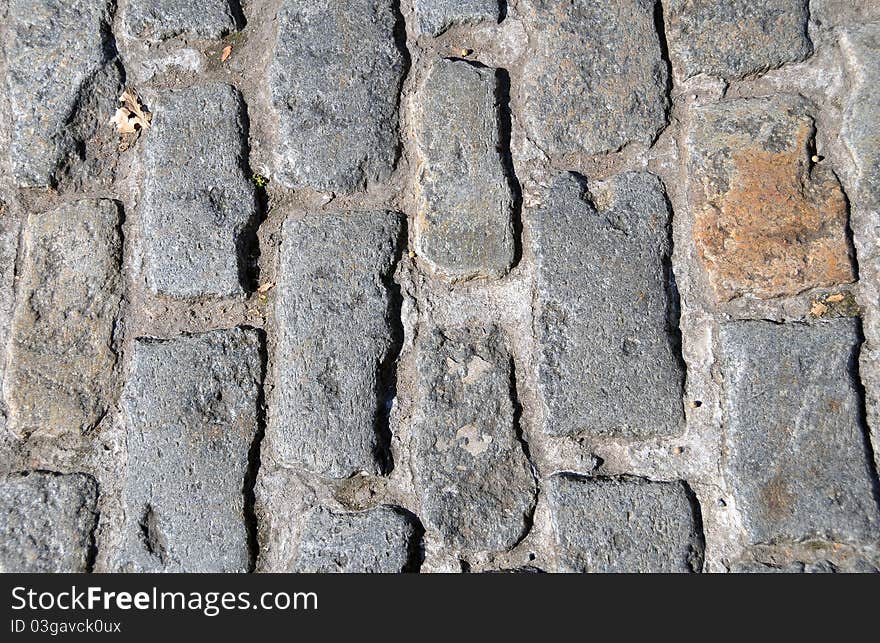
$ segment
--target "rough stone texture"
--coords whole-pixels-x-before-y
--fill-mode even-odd
[[[695,244],[718,300],[725,301],[747,293],[763,299],[796,294],[811,288],[849,282],[854,279],[850,246],[847,236],[847,202],[834,175],[823,163],[812,164],[810,149],[814,133],[813,122],[802,103],[791,97],[734,100],[695,109],[693,128],[687,140],[688,164]]]
[[[417,519],[410,513],[393,507],[381,507],[360,513],[339,513],[320,507],[311,511],[305,521],[305,525],[300,541],[298,556],[291,571],[302,573],[393,573],[417,571],[420,563],[420,526]]]
[[[65,475],[40,471],[13,475],[0,482],[0,573],[56,573],[71,572],[80,573],[88,571],[91,560],[92,536],[97,524],[97,484],[91,476],[77,473]]]
[[[111,62],[116,56],[109,25],[112,20],[106,0],[8,0],[8,32],[5,45],[7,70],[5,85],[13,125],[9,155],[14,181],[23,187],[55,185],[59,176],[79,160],[84,146],[105,123],[108,106],[114,104],[119,85],[118,72]]]
[[[596,154],[617,149],[632,141],[650,143],[666,122],[668,69],[661,53],[660,41],[654,25],[654,0],[597,0],[593,2],[562,3],[557,0],[530,0],[535,31],[532,38],[534,49],[527,58],[523,73],[523,115],[526,125],[538,146],[553,157],[577,153]]]
[[[149,286],[153,291],[175,297],[226,296],[242,293],[247,280],[247,249],[251,242],[249,229],[257,212],[253,188],[246,171],[246,108],[238,90],[228,85],[215,83],[166,93],[157,102],[152,126],[144,142],[144,194],[140,211]]]
[[[822,28],[829,28],[844,25],[859,26],[874,22],[880,21],[880,4],[872,0],[810,0],[809,5],[810,19]]]
[[[685,573],[701,571],[703,559],[703,538],[699,516],[695,514],[689,490],[683,482],[656,482],[640,479],[587,478],[570,474],[557,474],[552,477],[549,492],[553,529],[558,550],[559,571],[582,573]]]
[[[269,74],[271,101],[277,113],[276,175],[285,184],[292,188],[309,187],[324,190],[349,191],[367,182],[386,179],[392,169],[399,149],[397,107],[404,73],[408,63],[405,52],[397,43],[398,14],[393,0],[353,0],[331,11],[323,4],[307,0],[284,0],[278,15],[278,37]]]
[[[497,328],[484,328],[423,331],[417,349],[419,409],[414,425],[417,485],[422,494],[422,517],[427,527],[436,529],[448,546],[469,552],[504,550],[514,545],[526,532],[534,506],[536,489],[529,463],[517,436],[514,387],[511,356],[505,340]]]
[[[249,452],[258,430],[260,389],[263,375],[262,339],[257,331],[238,328],[167,340],[137,339],[129,378],[123,393],[122,403],[127,427],[128,461],[123,497],[126,513],[122,544],[115,565],[120,572],[244,572],[250,568],[249,535],[245,513],[245,487],[249,474]]]
[[[475,24],[488,21],[498,21],[500,16],[500,5],[499,0],[415,0],[415,11],[420,33],[436,36],[442,33],[451,27],[464,24]]]
[[[25,258],[19,287],[20,292],[13,318],[4,389],[10,414],[9,427],[19,438],[34,434],[56,436],[70,432],[87,432],[101,420],[115,401],[117,386],[114,370],[117,359],[114,334],[122,293],[121,265],[122,249],[120,208],[110,200],[89,201],[83,200],[29,217],[25,235]]]
[[[648,173],[630,172],[590,186],[595,205],[589,201],[586,184],[574,174],[558,176],[542,209],[532,215],[537,267],[539,313],[536,332],[539,345],[539,384],[548,412],[544,431],[559,436],[579,433],[606,434],[637,439],[680,432],[683,427],[682,390],[684,371],[679,351],[670,275],[669,208],[659,178]]]
[[[874,495],[873,475],[866,451],[859,385],[856,378],[857,352],[861,341],[857,320],[843,319],[812,325],[793,323],[779,325],[763,321],[730,322],[722,326],[721,343],[726,439],[725,473],[733,489],[749,540],[754,543],[797,540],[814,537],[845,541],[871,540],[880,535],[880,515]]]
[[[454,278],[501,275],[510,266],[514,255],[512,216],[513,198],[505,171],[496,104],[498,90],[495,70],[475,66],[463,61],[438,60],[434,64],[420,95],[421,115],[416,135],[421,161],[418,182],[419,205],[415,220],[417,253],[437,269]]]
[[[376,472],[382,470],[386,446],[380,432],[386,394],[383,373],[387,360],[394,358],[400,341],[390,276],[401,249],[403,218],[390,212],[346,212],[333,214],[309,214],[300,220],[288,219],[284,225],[276,309],[278,343],[276,365],[278,389],[267,433],[276,451],[285,462],[295,462],[313,471],[342,478],[358,470]]]
[[[18,249],[18,240],[20,229],[18,221],[8,214],[5,204],[0,200],[0,346],[7,347],[12,315],[14,307],[14,289],[15,265]],[[0,355],[0,383],[4,378],[7,355],[4,350]],[[5,430],[6,422],[6,414],[0,411],[0,431]]]
[[[812,44],[807,34],[807,24],[809,13],[807,0],[766,0],[760,3],[749,0],[667,0],[664,4],[664,21],[667,28],[671,59],[676,72],[685,77],[703,73],[734,79],[776,68],[788,62],[801,61],[812,53]]]
[[[233,31],[239,26],[237,17],[240,13],[239,0],[200,0],[196,2],[189,0],[131,0],[126,4],[123,18],[128,32],[135,37],[162,40],[184,34],[207,38],[219,38]]]

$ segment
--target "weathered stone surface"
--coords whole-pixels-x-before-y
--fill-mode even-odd
[[[162,40],[184,34],[207,38],[219,38],[237,29],[239,25],[240,8],[238,0],[200,0],[196,2],[189,0],[132,0],[126,4],[123,19],[127,32],[135,37]]]
[[[402,216],[387,212],[312,213],[299,220],[288,218],[283,227],[276,305],[278,347],[276,353],[276,398],[271,409],[268,436],[281,459],[329,476],[344,477],[358,470],[381,472],[386,446],[380,434],[381,417],[386,405],[384,373],[386,361],[394,358],[401,339],[390,279],[404,239]]]
[[[215,83],[163,94],[155,106],[153,122],[144,142],[144,189],[141,214],[148,283],[152,291],[174,297],[227,296],[242,293],[247,280],[247,250],[253,241],[250,229],[256,214],[256,203],[252,184],[246,173],[246,108],[238,90],[226,84]]]
[[[496,327],[424,331],[417,344],[418,404],[414,425],[416,481],[422,495],[422,517],[428,527],[436,529],[447,544],[463,551],[494,551],[508,549],[526,534],[535,503],[536,485],[525,452],[517,437],[512,359],[501,332]]]
[[[62,206],[55,210],[29,216],[25,235],[25,258],[19,286],[20,294],[13,318],[5,383],[6,400],[10,413],[9,427],[19,438],[35,433],[50,436],[91,430],[102,418],[116,398],[114,330],[122,294],[121,266],[122,250],[120,209],[115,202],[107,200],[83,200]]]
[[[821,28],[827,29],[839,26],[862,26],[880,20],[880,4],[872,0],[810,0],[809,6],[810,18],[815,24]]]
[[[237,328],[166,340],[140,339],[135,342],[130,376],[123,393],[122,404],[128,428],[128,463],[123,495],[125,510],[124,540],[115,560],[118,571],[243,572],[250,568],[249,537],[245,514],[245,488],[249,473],[249,453],[257,432],[260,390],[263,374],[262,339],[257,331]]]
[[[453,26],[472,24],[489,21],[498,21],[500,16],[500,4],[498,0],[415,0],[415,9],[419,31],[424,34],[436,36]]]
[[[642,479],[622,478],[588,478],[571,474],[556,474],[551,478],[550,499],[552,522],[559,558],[559,571],[581,573],[676,573],[699,572],[702,566],[704,548],[700,520],[689,490],[683,482],[655,482]]]
[[[415,220],[417,253],[437,269],[454,278],[501,275],[510,265],[514,256],[512,216],[513,197],[505,171],[501,137],[496,106],[498,87],[495,70],[472,65],[466,62],[440,59],[435,62],[420,94],[419,104],[421,112],[417,119],[416,137],[421,161],[418,182],[419,205]]]
[[[112,19],[106,0],[8,0],[8,34],[5,46],[7,69],[5,87],[13,120],[11,144],[8,151],[14,180],[21,187],[54,185],[60,173],[79,160],[84,148],[100,127],[104,127],[119,87],[118,71],[110,62],[116,57],[110,26]]]
[[[0,354],[0,383],[4,378],[7,354],[5,349],[8,345],[11,320],[14,306],[14,287],[15,265],[18,249],[18,240],[20,229],[18,221],[9,215],[4,202],[0,199],[0,346],[4,349]],[[0,410],[0,431],[4,430],[6,425],[6,414]]]
[[[64,475],[40,471],[13,475],[0,482],[0,573],[41,573],[86,572],[91,562],[92,535],[97,524],[97,484],[91,476],[77,473]]]
[[[325,190],[351,191],[368,181],[384,180],[390,174],[398,154],[399,142],[397,108],[403,76],[408,64],[404,48],[398,44],[399,16],[393,0],[352,0],[331,10],[326,5],[308,0],[284,0],[278,15],[278,38],[270,71],[271,100],[279,118],[278,138],[276,145],[276,173],[281,182],[293,188],[308,187]]]
[[[732,322],[722,325],[721,344],[725,397],[723,404],[726,435],[725,471],[749,538],[753,543],[798,540],[815,537],[846,541],[875,539],[880,533],[880,515],[873,493],[874,481],[866,452],[859,386],[855,372],[860,335],[856,319],[841,319],[814,325],[794,323],[780,325],[762,321]]]
[[[770,574],[780,573],[793,574],[857,573],[878,573],[877,568],[866,560],[847,560],[837,564],[827,560],[818,560],[810,562],[795,561],[782,564],[772,564],[753,561],[742,561],[734,563],[729,570],[734,573],[747,573]]]
[[[654,24],[654,0],[597,0],[593,2],[562,3],[557,0],[531,0],[535,32],[532,37],[533,51],[527,58],[523,74],[523,114],[526,125],[535,141],[545,152],[555,157],[578,153],[595,154],[617,149],[632,141],[650,143],[666,123],[668,73]]]
[[[802,103],[793,97],[734,100],[696,108],[687,143],[691,206],[694,216],[694,241],[717,299],[725,301],[747,293],[763,299],[796,294],[811,288],[850,282],[854,277],[847,233],[847,203],[834,174],[822,164],[812,165],[809,149],[814,135],[813,122]]]
[[[588,200],[585,184],[576,175],[566,174],[557,178],[542,209],[532,215],[536,257],[539,311],[537,330],[539,345],[539,385],[548,412],[544,431],[558,436],[580,433],[607,434],[636,439],[679,433],[683,424],[682,389],[685,370],[679,353],[673,295],[669,281],[670,265],[669,209],[660,180],[652,174],[631,172],[591,185],[595,205]]]
[[[807,24],[809,13],[807,0],[767,0],[759,3],[749,0],[668,0],[664,5],[664,20],[668,36],[671,60],[676,72],[686,78],[701,73],[716,75],[728,79],[734,79],[780,67],[785,63],[803,60],[812,53],[812,44],[807,34]]]
[[[298,556],[291,571],[302,573],[394,573],[418,571],[420,563],[421,528],[416,517],[404,510],[388,506],[384,506],[361,513],[337,513],[322,507],[312,510],[306,518],[300,540]]]

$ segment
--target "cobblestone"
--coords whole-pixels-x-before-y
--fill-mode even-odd
[[[436,36],[442,33],[451,27],[466,24],[478,24],[482,22],[499,21],[499,8],[500,4],[498,0],[416,0],[415,9],[420,32]]]
[[[203,38],[219,38],[235,30],[238,26],[236,11],[238,7],[238,0],[202,0],[196,4],[186,0],[133,0],[125,5],[124,19],[127,29],[132,36],[154,40],[163,40],[184,34]]]

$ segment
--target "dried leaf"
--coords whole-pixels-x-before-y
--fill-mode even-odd
[[[828,312],[828,306],[820,302],[816,301],[813,304],[810,310],[810,314],[814,317],[820,317]]]
[[[825,301],[829,303],[838,303],[844,301],[844,295],[839,293],[826,297]]]
[[[137,133],[139,130],[148,128],[151,122],[152,114],[144,108],[138,95],[134,89],[130,88],[126,88],[123,93],[118,99],[121,105],[116,111],[110,121],[110,123],[116,126],[118,133],[125,134]]]
[[[232,45],[228,45],[222,50],[221,57],[221,62],[224,62],[228,59],[231,54],[232,49]]]
[[[261,285],[257,288],[257,294],[264,294],[273,288],[274,288],[275,284],[270,282],[268,282]]]

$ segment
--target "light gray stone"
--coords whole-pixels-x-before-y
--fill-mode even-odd
[[[552,435],[605,434],[634,439],[676,434],[683,428],[682,389],[685,370],[679,352],[675,303],[670,282],[669,208],[660,180],[650,173],[630,172],[591,185],[593,204],[589,200],[584,182],[574,173],[557,177],[542,208],[531,216],[535,241],[538,297],[539,387],[548,411],[544,430]]]
[[[777,68],[786,63],[803,60],[812,53],[812,44],[807,34],[807,24],[809,13],[807,0],[766,0],[760,3],[749,0],[668,0],[664,5],[671,60],[677,74],[687,78],[702,72],[733,80]]]
[[[464,61],[436,60],[420,93],[416,132],[420,161],[417,192],[419,199],[415,221],[417,253],[440,271],[454,278],[501,275],[508,269],[514,258],[514,234],[512,222],[513,197],[505,171],[501,136],[496,105],[499,99],[496,72]]]
[[[246,130],[246,108],[238,90],[226,84],[213,83],[188,89],[166,92],[155,104],[153,121],[144,141],[144,192],[140,211],[148,284],[154,292],[174,297],[229,296],[241,294],[248,284],[248,250],[254,242],[252,227],[257,213],[253,186],[247,173]]]
[[[418,571],[421,557],[421,528],[416,517],[404,510],[388,506],[383,506],[368,511],[357,513],[337,513],[322,507],[311,510],[306,518],[300,540],[298,555],[291,571],[301,573],[397,573]]]
[[[93,535],[98,519],[97,507],[98,485],[91,476],[78,473],[64,474],[37,471],[9,476],[0,483],[0,573],[82,573],[90,570]]]
[[[437,37],[452,26],[469,25],[492,21],[498,22],[500,15],[500,0],[415,0],[415,10],[419,32]]]
[[[200,0],[196,2],[189,0],[131,0],[126,3],[123,19],[128,33],[135,37],[159,41],[184,34],[204,38],[220,38],[240,27],[239,21],[241,14],[239,0]]]
[[[721,362],[724,381],[725,475],[733,490],[747,536],[752,543],[801,540],[813,537],[844,541],[869,541],[880,536],[880,515],[874,495],[874,480],[866,450],[862,403],[856,371],[858,347],[861,341],[857,319],[841,319],[812,325],[798,323],[778,324],[762,321],[727,322],[721,329]]]
[[[810,0],[809,5],[810,20],[822,29],[830,29],[841,26],[848,26],[859,27],[880,20],[880,4],[873,0]]]
[[[5,203],[0,199],[0,346],[3,350],[0,354],[0,383],[4,378],[10,329],[14,305],[14,288],[15,266],[18,250],[18,242],[20,230],[20,225],[17,219],[13,218],[8,211]],[[0,431],[5,430],[6,426],[6,413],[0,408]]]
[[[418,405],[413,424],[415,445],[414,462],[417,488],[421,491],[422,517],[427,527],[435,529],[446,544],[467,553],[505,550],[515,545],[528,532],[535,503],[536,485],[530,465],[517,434],[515,389],[512,358],[501,331],[494,327],[421,331],[416,349]]]
[[[310,213],[301,219],[287,218],[282,231],[281,259],[276,296],[276,330],[279,344],[276,353],[276,396],[270,416],[268,436],[281,460],[328,476],[344,477],[358,470],[381,472],[385,467],[386,444],[381,429],[386,403],[387,369],[397,352],[401,339],[390,276],[405,240],[403,217],[389,212]]]
[[[565,473],[552,476],[550,486],[550,511],[559,559],[559,571],[581,573],[678,573],[699,572],[702,568],[704,544],[700,521],[691,492],[684,482],[657,482],[632,478],[589,478]]]
[[[276,175],[283,184],[293,188],[310,187],[323,190],[350,191],[370,181],[385,180],[393,168],[400,147],[397,114],[400,91],[408,60],[405,50],[398,42],[402,37],[402,22],[393,0],[354,0],[330,7],[312,0],[284,0],[278,15],[278,37],[269,74],[271,101],[278,118],[276,149]]]
[[[596,154],[615,150],[630,142],[650,143],[666,124],[668,71],[654,22],[655,0],[597,0],[593,2],[561,2],[557,0],[529,0],[534,31],[531,37],[532,50],[526,58],[522,81],[522,112],[526,126],[537,145],[553,158],[573,154]]]
[[[262,339],[259,331],[238,328],[167,340],[137,339],[134,348],[130,375],[121,400],[127,426],[127,465],[123,493],[125,516],[122,545],[116,556],[115,569],[126,572],[246,572],[250,566],[249,535],[246,517],[246,486],[250,475],[249,454],[258,430],[260,395],[263,372]]]
[[[120,86],[119,70],[113,62],[116,54],[110,27],[112,17],[106,0],[9,0],[7,40],[5,46],[7,69],[5,85],[12,121],[9,152],[13,179],[20,187],[53,186],[82,159],[83,150],[92,150],[95,137],[111,140],[116,137],[99,132],[112,112]],[[92,165],[91,174],[97,174],[100,162]]]
[[[119,206],[111,200],[81,200],[45,213],[33,213],[28,220],[24,239],[25,255],[19,286],[20,293],[13,317],[5,381],[5,395],[10,414],[9,429],[20,438],[35,434],[50,436],[89,431],[97,425],[115,401],[117,392],[115,330],[123,289],[120,271],[122,258],[121,217]]]

